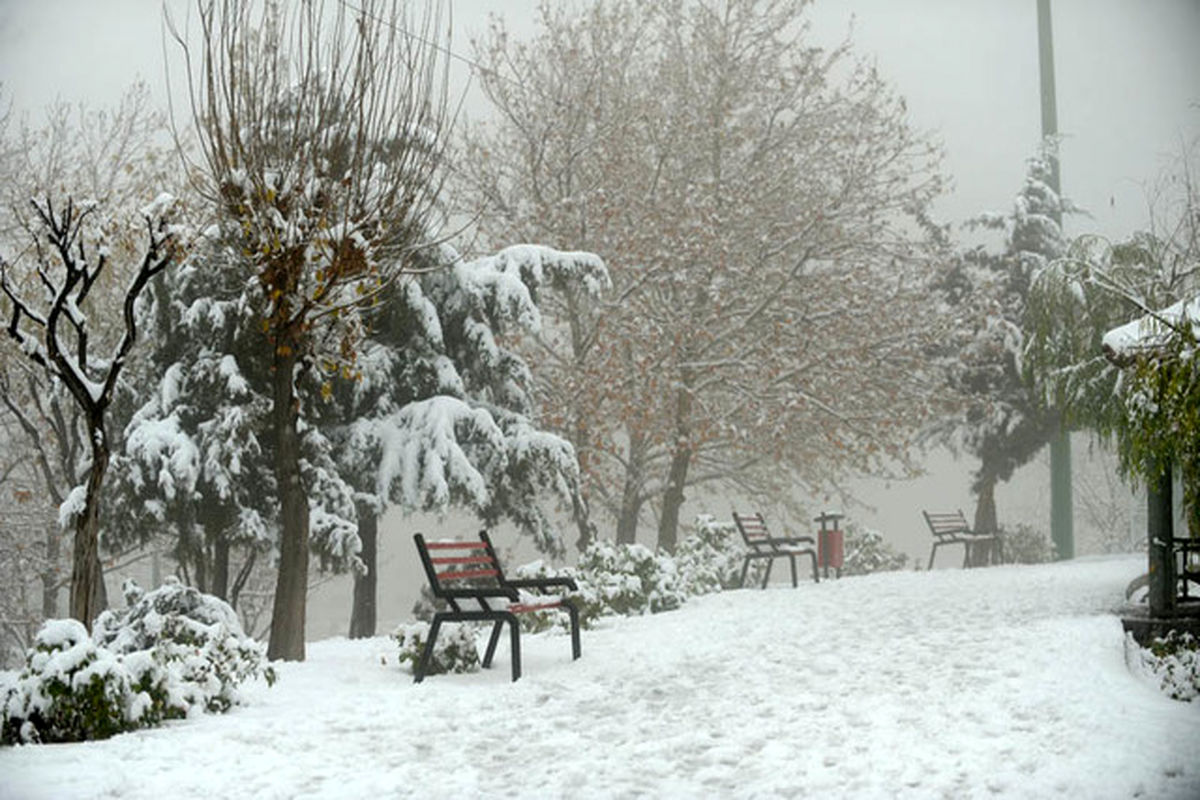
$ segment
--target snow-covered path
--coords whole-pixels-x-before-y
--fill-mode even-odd
[[[1111,612],[1145,558],[1124,557],[1044,566],[893,574],[726,593],[693,600],[679,612],[613,621],[583,635],[583,659],[572,664],[564,636],[525,637],[524,678],[510,685],[505,650],[490,673],[432,677],[418,687],[398,668],[390,639],[312,643],[307,663],[283,665],[277,686],[251,688],[249,705],[221,717],[207,717],[94,743],[0,750],[0,796],[20,798],[451,797],[872,797],[1200,798],[1200,704],[1174,703],[1126,668],[1121,624]]]

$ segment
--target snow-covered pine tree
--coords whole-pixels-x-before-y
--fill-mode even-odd
[[[998,528],[994,494],[996,483],[1009,480],[1016,469],[1030,461],[1051,438],[1058,423],[1022,372],[1021,355],[1024,345],[1027,308],[1032,277],[1067,251],[1057,218],[1075,209],[1052,189],[1047,182],[1057,145],[1048,139],[1029,163],[1028,175],[1009,215],[983,215],[972,224],[1004,232],[1006,245],[1001,253],[990,252],[983,244],[956,256],[941,285],[946,314],[956,319],[953,336],[948,339],[942,356],[948,385],[962,400],[962,413],[947,417],[929,432],[934,437],[981,460],[971,487],[977,498],[974,530],[993,531]]]
[[[179,270],[156,281],[144,313],[153,344],[134,392],[134,412],[124,434],[124,449],[114,463],[120,482],[108,526],[109,535],[126,543],[144,542],[157,533],[172,539],[172,553],[188,582],[237,606],[240,593],[260,557],[277,549],[279,528],[271,424],[271,359],[259,342],[265,335],[260,323],[261,290],[246,278],[246,266],[229,243],[209,238]],[[351,491],[337,476],[330,444],[315,425],[302,426],[302,475],[312,523],[310,545],[324,564],[339,568],[351,562],[358,548]]]
[[[377,517],[389,502],[407,511],[440,511],[452,506],[469,509],[486,525],[511,520],[544,551],[563,552],[562,538],[547,513],[546,502],[554,497],[577,508],[578,466],[573,447],[561,437],[542,431],[534,424],[530,369],[504,339],[510,329],[540,330],[541,320],[535,299],[543,286],[574,284],[580,291],[596,294],[609,284],[601,259],[589,253],[565,252],[524,244],[476,260],[464,260],[448,246],[426,252],[427,268],[399,282],[381,299],[358,364],[361,381],[331,381],[322,388],[330,401],[320,408],[321,425],[337,443],[341,473],[357,490],[359,534],[366,570],[357,574],[350,628],[351,637],[374,635],[375,615]]]

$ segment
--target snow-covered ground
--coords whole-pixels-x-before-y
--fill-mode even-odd
[[[418,687],[397,664],[391,639],[311,643],[307,663],[282,665],[276,687],[251,686],[248,704],[224,716],[207,716],[95,743],[7,748],[0,752],[0,796],[7,798],[294,798],[645,797],[1200,798],[1200,705],[1173,702],[1126,666],[1122,629],[1114,613],[1126,582],[1144,569],[1144,557],[1131,556],[1044,566],[890,574],[731,592],[695,599],[681,610],[649,617],[611,620],[583,636],[583,660],[571,663],[568,640],[562,635],[525,636],[524,678],[512,685],[503,644],[493,671],[431,678]]]

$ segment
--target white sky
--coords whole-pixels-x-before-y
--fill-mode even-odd
[[[958,221],[982,211],[1007,210],[1023,178],[1026,158],[1035,150],[1040,134],[1035,0],[817,0],[813,10],[814,34],[831,45],[845,33],[853,15],[856,50],[875,57],[881,70],[906,97],[916,126],[936,133],[947,149],[946,169],[956,189],[937,206],[942,219]],[[1145,188],[1200,129],[1200,2],[1194,0],[1052,0],[1060,130],[1064,134],[1063,191],[1094,216],[1067,222],[1071,232],[1095,231],[1118,237],[1145,223]],[[147,80],[158,96],[165,98],[159,0],[0,0],[0,81],[18,109],[36,113],[55,96],[99,106],[112,103],[138,75]],[[454,0],[457,52],[469,55],[468,37],[483,30],[488,12],[501,13],[515,34],[531,32],[535,0]],[[179,14],[192,6],[187,0],[166,0]],[[477,106],[467,110],[473,118],[485,111]]]

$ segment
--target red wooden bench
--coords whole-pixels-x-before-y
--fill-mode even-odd
[[[977,534],[968,525],[963,513],[960,508],[957,512],[922,512],[935,540],[931,550],[931,555],[927,569],[932,569],[937,549],[941,546],[961,543],[964,547],[963,568],[970,567],[972,549],[978,543],[988,547],[987,555],[989,561],[994,563],[1000,560],[998,550],[1001,544],[999,537],[993,534]]]
[[[521,670],[518,614],[557,608],[565,610],[570,617],[573,660],[581,655],[578,611],[568,599],[550,595],[531,594],[528,590],[540,592],[557,587],[577,591],[576,583],[569,578],[506,579],[487,532],[481,531],[479,540],[426,541],[421,533],[415,534],[414,540],[433,595],[445,603],[447,609],[434,613],[428,638],[414,673],[414,682],[421,682],[426,674],[440,627],[445,622],[493,622],[493,627],[481,666],[490,668],[503,625],[508,622],[510,629],[512,681],[520,679]]]
[[[812,573],[814,582],[819,582],[816,552],[812,546],[816,542],[811,536],[795,536],[773,537],[768,530],[762,514],[745,515],[734,512],[732,516],[748,549],[744,559],[739,585],[744,585],[745,580],[751,560],[767,559],[767,568],[763,577],[761,586],[765,589],[769,580],[771,568],[776,558],[787,557],[790,563],[793,587],[798,586],[796,555],[808,555],[812,561]]]

